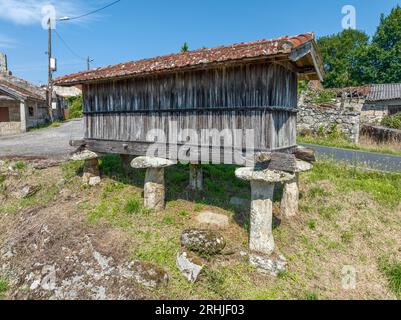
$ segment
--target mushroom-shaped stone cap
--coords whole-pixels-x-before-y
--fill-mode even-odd
[[[89,150],[85,149],[86,150],[76,152],[71,156],[71,160],[76,161],[92,160],[98,158],[99,156],[98,154]]]
[[[271,183],[286,182],[294,179],[296,175],[280,171],[266,170],[260,170],[253,168],[238,168],[235,173],[237,178],[248,181],[257,181]]]
[[[153,157],[147,157],[143,156],[145,157],[139,157],[134,159],[131,163],[131,167],[135,168],[136,169],[159,168],[163,168],[171,166],[177,164],[173,161],[161,158]]]
[[[298,160],[297,159],[296,166],[296,173],[309,171],[313,169],[313,165],[310,163],[304,161]]]

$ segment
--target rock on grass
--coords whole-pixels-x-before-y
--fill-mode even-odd
[[[196,252],[203,255],[214,255],[218,254],[225,248],[226,244],[225,239],[217,232],[209,230],[194,229],[190,229],[183,232],[181,238],[181,245],[191,251]]]

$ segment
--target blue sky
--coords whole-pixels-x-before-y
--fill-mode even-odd
[[[365,31],[371,35],[375,32],[381,13],[388,14],[393,7],[401,4],[401,0],[274,0],[249,0],[245,1],[225,0],[163,0],[123,0],[119,3],[102,12],[80,20],[57,23],[57,32],[63,37],[75,54],[71,53],[55,34],[54,37],[54,55],[58,60],[59,69],[55,76],[80,71],[86,69],[85,57],[90,56],[95,59],[94,67],[102,66],[165,54],[178,51],[186,40],[192,49],[276,37],[283,35],[292,35],[312,31],[318,36],[341,32],[342,7],[349,4],[355,6],[357,15],[357,28]],[[34,0],[0,0],[0,50],[7,54],[11,71],[16,75],[38,84],[47,82],[47,59],[45,53],[47,49],[47,32],[41,28],[42,10],[43,5],[51,3],[56,7],[58,16],[75,16],[103,6],[113,0],[60,0],[56,1]]]

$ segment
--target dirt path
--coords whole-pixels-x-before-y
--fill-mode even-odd
[[[69,153],[75,150],[69,146],[69,141],[72,139],[82,139],[84,132],[82,120],[74,120],[62,124],[59,128],[51,128],[39,130],[9,137],[0,137],[0,157],[36,157],[52,159],[66,159]]]

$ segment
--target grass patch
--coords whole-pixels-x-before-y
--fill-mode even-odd
[[[9,288],[9,283],[7,279],[5,277],[1,276],[0,277],[0,300],[3,299],[4,299],[5,295]]]
[[[382,273],[386,276],[390,290],[396,295],[397,299],[401,300],[401,263],[399,262],[395,262],[391,261],[388,259],[381,259],[380,263],[379,261],[379,266]]]
[[[401,203],[401,174],[395,173],[388,173],[372,172],[333,163],[329,161],[317,162],[314,170],[305,174],[305,176],[309,182],[315,182],[323,180],[328,180],[333,182],[336,187],[338,193],[346,193],[354,191],[362,191],[372,195],[375,200],[382,205],[391,208],[395,208]],[[314,191],[313,194],[318,193],[321,191]]]
[[[64,121],[57,120],[53,122],[49,122],[42,124],[38,125],[30,129],[29,128],[29,132],[37,131],[39,130],[51,128],[59,128],[63,122]]]
[[[124,209],[125,213],[130,214],[138,214],[141,212],[142,208],[142,207],[141,203],[139,199],[135,197],[127,201],[127,202],[124,207]]]
[[[63,163],[61,166],[63,177],[66,181],[70,181],[77,176],[83,173],[84,161],[69,161],[71,162]]]
[[[25,170],[27,167],[26,163],[22,161],[17,161],[14,165],[15,169],[19,170],[20,171]]]

